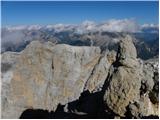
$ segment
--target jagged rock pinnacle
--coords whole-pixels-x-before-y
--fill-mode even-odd
[[[126,35],[126,37],[124,39],[120,40],[119,47],[117,54],[117,62],[118,62],[123,65],[130,67],[135,67],[133,66],[137,65],[137,52],[132,40],[132,39],[130,35]]]

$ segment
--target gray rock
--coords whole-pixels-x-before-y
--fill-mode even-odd
[[[110,71],[108,71],[115,56],[116,55],[112,52],[106,51],[106,52],[102,54],[98,62],[95,66],[89,78],[86,83],[84,90],[85,92],[85,90],[89,90],[91,93],[99,91],[101,91],[104,83],[108,75],[108,72]]]
[[[145,82],[149,84],[146,85],[150,86],[149,88],[151,89],[147,89],[148,93],[149,93],[149,97],[152,103],[154,104],[158,104],[159,102],[159,73],[158,62],[158,58],[154,58],[156,59],[151,59],[146,61],[144,66],[147,66],[148,68],[147,70],[145,69],[143,70],[149,71],[150,71],[150,73],[152,76],[151,78],[146,78],[147,76],[149,73],[148,71],[148,74],[144,77],[144,79],[145,77],[147,81]]]
[[[122,39],[119,46],[119,50],[117,54],[117,60],[113,65],[113,69],[114,69],[110,76],[110,77],[108,80],[109,84],[107,89],[105,92],[104,99],[106,106],[108,106],[112,111],[120,116],[123,116],[124,118],[126,112],[126,108],[130,102],[132,102],[136,99],[138,99],[138,96],[141,83],[139,75],[141,71],[139,63],[136,57],[137,55],[136,50],[129,36],[125,36],[127,37],[123,40]]]
[[[101,116],[102,112],[106,115],[116,115],[112,117],[114,118],[129,117],[125,114],[130,113],[132,118],[142,118],[143,116],[158,115],[159,92],[158,65],[158,59],[152,59],[147,61],[143,61],[137,58],[136,50],[130,36],[126,36],[126,38],[120,41],[119,49],[117,54],[113,51],[101,51],[99,47],[79,47],[62,44],[54,44],[50,42],[45,42],[43,43],[36,41],[31,42],[24,50],[19,53],[9,52],[4,53],[1,55],[2,59],[2,98],[2,118],[18,118],[21,116],[22,112],[28,109],[40,109],[50,111],[55,111],[58,105],[64,105],[64,111],[68,113],[69,112],[79,115],[95,114]],[[73,105],[73,109],[69,108]],[[104,107],[107,112],[104,112]]]
[[[111,66],[110,71],[111,71],[106,83],[108,84],[107,88],[105,92],[104,99],[105,105],[110,109],[117,115],[121,117],[129,117],[128,112],[132,118],[141,118],[144,116],[154,115],[158,115],[158,107],[157,103],[159,102],[158,97],[159,92],[158,85],[158,60],[155,59],[142,62],[144,61],[141,60],[136,58],[137,55],[136,50],[132,41],[130,37],[126,35],[126,38],[120,42],[119,49],[117,55],[116,62]]]
[[[128,34],[124,39],[120,41],[119,46],[119,47],[117,55],[117,60],[122,66],[129,67],[137,67],[138,63],[137,62],[137,52],[135,47],[132,41],[132,36],[131,38]]]
[[[89,87],[86,89],[92,90],[96,88],[99,84],[103,84],[104,80],[106,79],[109,63],[108,64],[106,56],[102,56],[100,48],[96,47],[79,47],[71,46],[63,44],[59,44],[55,45],[49,42],[43,43],[43,44],[37,41],[34,41],[26,47],[27,48],[20,53],[14,54],[5,54],[7,53],[2,54],[2,63],[8,63],[14,66],[12,69],[7,69],[2,75],[2,82],[3,86],[2,87],[2,118],[19,118],[22,112],[27,109],[41,109],[45,110],[52,111],[56,110],[58,104],[66,104],[73,101],[78,99],[80,95],[84,90],[87,81],[91,81],[89,83],[94,84],[93,88]],[[101,71],[100,68],[104,68]]]
[[[133,103],[129,104],[129,108],[128,110],[132,117],[135,118],[142,118],[146,116],[151,116],[149,115],[157,116],[159,115],[158,111],[159,95],[159,90],[158,83],[159,85],[158,72],[158,60],[159,59],[155,58],[153,59],[152,59],[142,62],[143,68],[142,66],[141,82],[140,95],[140,99],[136,101]]]
[[[142,97],[141,95],[141,98],[138,100],[140,101],[136,101],[133,103],[129,104],[129,105],[128,111],[132,114],[129,115],[133,117],[131,118],[143,118],[143,117],[152,115],[157,116],[159,115],[158,104],[153,104],[150,99],[148,95],[146,95]]]

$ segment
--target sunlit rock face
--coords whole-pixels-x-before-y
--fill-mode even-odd
[[[126,38],[120,41],[119,45],[119,49],[117,53],[117,57],[116,61],[112,66],[112,72],[111,72],[108,80],[108,84],[109,84],[105,92],[104,97],[104,102],[106,106],[110,109],[116,114],[122,117],[124,117],[129,113],[130,113],[130,117],[137,118],[139,118],[143,116],[156,115],[158,114],[158,108],[151,100],[152,97],[149,98],[149,94],[151,94],[153,90],[153,86],[157,84],[154,79],[154,73],[156,65],[155,61],[152,66],[155,66],[155,67],[147,67],[147,63],[149,64],[148,62],[144,63],[141,60],[137,59],[137,53],[131,38],[130,36],[126,36]],[[153,96],[157,96],[155,91]]]
[[[105,94],[104,98],[105,102],[110,109],[111,109],[117,114],[123,117],[126,112],[126,108],[130,101],[131,102],[132,102],[138,98],[139,91],[141,83],[139,75],[141,71],[140,64],[138,63],[136,50],[132,42],[132,39],[128,36],[123,40],[121,41],[119,46],[119,50],[117,54],[117,60],[115,63],[115,67],[113,64],[113,68],[114,68],[112,75],[111,73],[111,77],[108,82],[110,82]]]
[[[159,101],[158,97],[159,93],[158,86],[159,88],[158,69],[158,59],[152,59],[147,61],[143,61],[137,58],[137,52],[130,36],[126,36],[125,39],[120,40],[119,47],[117,54],[115,51],[103,50],[103,51],[98,47],[72,46],[64,44],[54,44],[50,42],[45,42],[33,41],[22,51],[18,53],[14,52],[6,52],[1,54],[2,62],[1,70],[2,82],[2,118],[19,118],[25,110],[38,110],[42,111],[45,110],[55,112],[62,104],[63,108],[63,112],[69,113],[80,116],[91,114],[95,113],[97,118],[104,116],[104,118],[142,118],[146,116],[154,115],[158,116],[158,105]]]
[[[101,87],[106,78],[110,64],[107,59],[107,53],[101,54],[100,48],[96,47],[76,47],[63,44],[59,45],[55,45],[49,42],[43,43],[43,44],[37,41],[34,41],[26,47],[26,49],[19,53],[10,53],[10,52],[2,54],[2,69],[4,69],[2,75],[2,85],[3,83],[2,89],[4,89],[2,92],[2,105],[3,103],[2,111],[3,109],[2,116],[4,118],[18,118],[22,111],[26,109],[26,108],[41,109],[52,111],[56,110],[58,104],[65,104],[72,101],[77,100],[85,88],[92,92],[96,88],[97,88],[100,83]]]

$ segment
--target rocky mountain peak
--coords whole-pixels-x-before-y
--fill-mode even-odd
[[[137,59],[137,54],[136,49],[132,41],[131,37],[128,35],[124,38],[126,39],[121,40],[119,44],[119,48],[117,54],[117,59],[115,63],[113,64],[111,68],[113,69],[109,76],[108,75],[107,86],[108,86],[105,92],[104,97],[105,105],[116,114],[121,115],[119,116],[124,117],[131,112],[129,116],[131,117],[135,117],[139,118],[141,113],[142,116],[146,116],[153,113],[157,114],[152,111],[152,113],[149,109],[148,111],[144,111],[146,106],[144,104],[149,104],[151,108],[152,109],[156,109],[153,104],[150,100],[151,100],[148,96],[146,97],[140,95],[141,89],[141,82],[142,82],[144,78],[143,73],[144,75],[143,70],[147,70],[141,66],[143,66],[143,62],[141,60]],[[148,85],[153,87],[153,79],[150,78],[145,76],[145,79],[152,84]],[[139,105],[139,106],[136,111],[130,108],[131,109],[127,108],[133,105],[135,108],[135,103]],[[148,68],[147,71],[151,71],[146,74],[153,74],[153,70],[149,70],[152,68]],[[143,105],[141,102],[144,102]],[[137,113],[135,115],[134,111],[135,112]]]
[[[143,116],[158,115],[158,93],[157,86],[159,82],[157,79],[158,70],[148,66],[154,66],[155,61],[151,62],[140,62],[137,58],[136,48],[135,47],[130,36],[126,36],[122,41],[121,39],[117,53],[117,59],[115,53],[116,52],[106,50],[104,54],[99,47],[88,47],[84,46],[82,47],[66,45],[67,44],[54,44],[50,42],[46,42],[42,43],[38,41],[31,42],[24,50],[19,53],[13,53],[11,52],[2,54],[2,70],[3,68],[2,77],[2,118],[18,118],[24,114],[26,110],[30,109],[35,110],[47,110],[49,114],[54,113],[55,118],[60,113],[66,115],[73,115],[71,118],[83,116],[101,117],[112,118],[118,117],[125,118],[131,117],[138,118],[142,118]],[[148,83],[152,83],[152,86],[147,87]]]
[[[137,63],[137,52],[132,40],[132,37],[130,35],[126,35],[126,37],[124,39],[120,40],[119,45],[119,46],[117,54],[117,62],[118,62],[122,65],[129,66],[127,67],[132,67],[136,65]]]

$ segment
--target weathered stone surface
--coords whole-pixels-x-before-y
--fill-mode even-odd
[[[89,78],[86,83],[84,91],[87,90],[91,91],[89,92],[94,92],[101,91],[104,83],[108,75],[108,72],[110,71],[108,71],[112,63],[115,59],[115,55],[113,51],[111,52],[107,51],[103,53],[100,58],[98,62],[95,66]]]
[[[111,67],[111,72],[107,81],[108,86],[105,92],[104,99],[105,105],[110,109],[116,114],[122,117],[141,118],[144,116],[157,115],[158,117],[158,105],[157,103],[159,102],[158,97],[159,92],[158,85],[159,82],[158,77],[158,59],[156,59],[145,61],[140,60],[136,58],[137,55],[136,50],[134,46],[130,37],[126,35],[126,38],[120,42],[119,48],[116,61]]]
[[[136,54],[137,56],[136,50],[129,36],[127,36],[123,41],[122,39],[119,46],[119,50],[117,54],[117,61],[113,64],[114,68],[113,73],[111,73],[110,78],[108,81],[109,83],[108,87],[105,93],[104,98],[105,103],[112,111],[121,116],[125,116],[124,115],[126,112],[126,108],[130,102],[133,102],[133,100],[138,99],[138,96],[141,83],[139,76],[140,72],[141,72],[139,66],[140,68],[140,65],[136,57],[137,57]]]
[[[78,47],[62,44],[58,44],[56,45],[50,42],[46,42],[42,43],[37,41],[31,42],[24,50],[19,53],[9,52],[4,53],[1,55],[2,61],[1,67],[2,71],[1,75],[2,77],[2,118],[19,118],[25,109],[31,109],[35,110],[38,109],[50,111],[54,111],[58,109],[57,106],[64,106],[64,112],[80,115],[85,115],[90,114],[91,116],[105,118],[141,118],[152,115],[158,116],[159,92],[159,86],[158,59],[152,59],[147,61],[143,61],[137,58],[136,50],[130,36],[126,36],[126,38],[120,41],[119,48],[116,56],[115,51],[109,51],[107,50],[102,52],[99,47]]]
[[[128,34],[124,39],[120,41],[119,46],[119,47],[117,55],[117,60],[122,66],[126,67],[130,67],[134,68],[132,67],[137,67],[138,63],[137,62],[137,54],[136,49],[132,41],[132,39]]]
[[[158,69],[159,71],[158,64],[158,58],[154,58],[156,59],[151,59],[144,62],[143,69],[143,75],[142,80],[144,84],[143,84],[145,89],[142,90],[146,90],[143,92],[149,93],[149,97],[152,103],[155,104],[159,102],[159,73]]]
[[[12,61],[11,66],[14,65],[11,70],[6,70],[2,75],[3,92],[2,97],[2,118],[18,118],[22,112],[24,110],[28,108],[50,110],[48,111],[55,110],[59,104],[65,104],[69,102],[73,101],[79,98],[80,94],[83,92],[85,85],[88,80],[92,83],[95,81],[102,80],[104,81],[107,74],[108,65],[106,56],[102,56],[99,47],[75,47],[63,44],[55,45],[49,42],[43,44],[37,41],[34,41],[29,45],[20,53],[15,55],[6,53],[2,55],[2,63],[10,63],[10,59]],[[101,74],[100,67],[104,68]],[[94,76],[91,75],[94,70],[95,72]],[[90,87],[87,89],[95,89]],[[15,111],[18,113],[10,113]],[[100,82],[97,82],[96,86]],[[6,84],[6,80],[8,83]]]
[[[158,116],[159,115],[158,111],[159,97],[159,80],[158,63],[158,58],[153,58],[155,59],[149,59],[151,60],[144,61],[143,66],[142,82],[141,87],[142,88],[143,85],[143,89],[140,89],[141,91],[140,90],[141,95],[140,104],[141,110],[140,108],[139,114],[144,115],[142,116],[156,115]]]
[[[142,118],[144,116],[156,115],[157,116],[159,115],[158,104],[153,104],[150,100],[149,96],[147,95],[143,96],[140,96],[142,97],[138,100],[140,101],[136,101],[133,103],[129,104],[129,106],[128,110],[130,114],[131,118]]]

